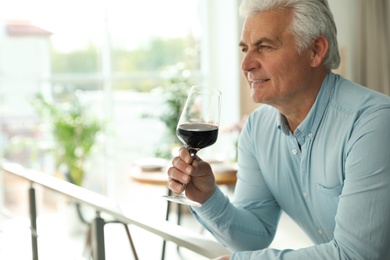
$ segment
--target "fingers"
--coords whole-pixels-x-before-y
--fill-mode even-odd
[[[178,169],[174,167],[170,167],[167,172],[169,177],[168,184],[169,189],[170,189],[176,193],[180,193],[184,191],[185,187],[184,183],[185,184],[187,184],[190,182],[191,178],[188,174],[184,173]]]
[[[172,160],[172,167],[169,168],[167,173],[169,177],[168,183],[168,187],[173,191],[177,193],[181,193],[185,188],[182,184],[188,184],[191,180],[190,176],[194,170],[194,166],[192,165],[194,162],[189,153],[187,149],[183,147],[179,151],[179,155]]]
[[[179,168],[175,166],[169,168],[168,171],[168,175],[170,179],[174,179],[174,180],[183,184],[187,184],[190,180],[191,178],[189,174],[190,173],[192,173],[192,166],[190,165],[186,165],[184,171]],[[186,172],[188,171],[189,173]],[[178,164],[180,164],[179,162]]]
[[[170,178],[168,181],[168,188],[174,192],[175,193],[179,194],[183,192],[185,190],[186,186],[179,182],[175,180]]]
[[[188,150],[184,147],[180,148],[179,152],[179,156],[182,160],[188,164],[191,164],[193,160],[193,159],[190,154]]]

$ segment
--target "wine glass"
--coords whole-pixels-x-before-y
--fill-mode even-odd
[[[221,92],[213,88],[208,88],[196,86],[193,86],[190,91],[179,120],[176,131],[177,136],[186,147],[193,158],[199,150],[212,145],[216,142],[218,135],[221,100]],[[183,193],[170,196],[168,195],[163,197],[171,201],[196,207],[201,207],[200,203],[188,199],[183,192]]]

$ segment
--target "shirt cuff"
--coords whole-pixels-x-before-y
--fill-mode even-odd
[[[206,217],[213,216],[222,210],[225,204],[228,200],[226,196],[223,193],[218,186],[217,186],[215,191],[211,197],[204,203],[203,203],[201,207],[191,207],[192,211],[197,215],[201,217]]]

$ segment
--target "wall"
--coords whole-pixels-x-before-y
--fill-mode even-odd
[[[356,46],[355,42],[357,30],[356,29],[356,21],[359,16],[359,11],[357,2],[361,0],[342,0],[344,1],[336,0],[328,0],[331,9],[334,15],[334,17],[338,31],[337,35],[339,46],[341,58],[341,64],[339,70],[334,71],[339,73],[345,77],[353,80],[353,59],[354,47]]]

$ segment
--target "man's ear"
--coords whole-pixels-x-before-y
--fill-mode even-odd
[[[321,65],[325,59],[327,52],[328,54],[328,49],[329,45],[328,41],[326,37],[321,35],[315,40],[312,46],[312,50],[311,65],[313,67],[317,67]]]

